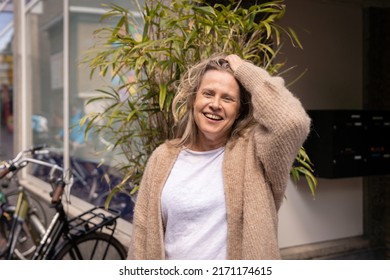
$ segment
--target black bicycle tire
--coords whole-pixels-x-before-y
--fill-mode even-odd
[[[29,257],[33,252],[35,248],[35,243],[27,230],[30,226],[30,220],[31,219],[27,218],[24,223],[23,228],[26,234],[25,236],[27,239],[23,241],[26,245],[27,244],[25,248],[21,247],[25,245],[18,244],[13,254],[15,259],[29,259]],[[12,204],[16,204],[16,200],[10,203],[10,207],[6,210],[7,214],[12,219],[7,223],[10,225],[5,225],[6,217],[0,217],[0,232],[4,239],[5,238],[4,242],[4,246],[6,245],[8,238],[9,232],[6,227],[12,226],[13,221],[14,207],[11,208]],[[30,203],[32,203],[37,210],[36,213],[42,223],[42,224],[46,229],[47,223],[47,216],[41,203],[37,198],[29,194],[30,199]],[[6,194],[8,200],[12,201],[11,197],[15,195],[16,199],[19,193],[17,189]],[[4,254],[7,248],[0,247],[0,255]]]
[[[126,250],[124,246],[120,243],[118,239],[108,234],[101,232],[92,232],[92,233],[82,236],[76,238],[73,242],[67,240],[54,255],[52,259],[58,260],[69,259],[74,259],[72,258],[65,258],[68,256],[75,246],[79,249],[81,248],[83,254],[82,259],[89,260],[99,260],[103,258],[94,258],[84,256],[88,252],[84,246],[88,246],[87,242],[91,244],[95,241],[99,242],[99,246],[103,242],[110,244],[110,248],[114,248],[113,249],[118,257],[112,258],[106,258],[106,260],[122,260],[126,259]]]

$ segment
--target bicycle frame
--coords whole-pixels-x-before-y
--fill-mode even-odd
[[[22,230],[27,231],[30,235],[34,245],[39,241],[45,231],[45,229],[36,213],[31,211],[31,206],[29,194],[24,191],[22,187],[19,187],[18,197],[16,206],[14,208],[14,213],[12,219],[13,220],[10,232],[14,233],[11,234],[7,241],[6,249],[3,253],[8,259],[12,259],[12,254],[15,252],[19,259],[24,259],[26,255],[32,253],[32,250],[25,251],[23,255],[19,253],[15,250]],[[30,220],[31,227],[26,227],[24,222],[28,217]],[[35,247],[29,248],[34,249]]]
[[[68,224],[65,211],[64,211],[62,202],[55,206],[56,212],[53,218],[41,240],[33,255],[32,260],[47,259],[51,259],[54,254],[55,254],[56,246],[59,242],[62,235],[67,236],[65,234],[68,230]]]
[[[18,198],[17,204],[15,209],[16,209],[15,213],[14,214],[14,221],[17,221],[12,224],[11,232],[15,233],[16,234],[12,234],[8,242],[7,246],[9,251],[12,252],[15,250],[20,232],[22,229],[23,224],[25,219],[26,219],[29,208],[30,207],[27,196],[24,192],[20,192]],[[12,257],[10,253],[9,258]]]

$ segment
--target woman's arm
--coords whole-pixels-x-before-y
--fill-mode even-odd
[[[236,55],[228,55],[226,59],[234,72],[235,76],[251,95],[251,98],[254,109],[254,117],[258,124],[254,134],[256,146],[256,153],[265,171],[267,181],[270,182],[275,201],[278,209],[282,200],[287,182],[294,160],[309,132],[310,126],[310,120],[300,101],[285,87],[284,80],[279,77],[271,77],[267,71],[248,62],[244,61]]]

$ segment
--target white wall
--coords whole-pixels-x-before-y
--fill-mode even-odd
[[[286,0],[287,11],[283,19],[282,26],[291,26],[297,33],[303,45],[303,50],[286,47],[281,58],[287,61],[287,66],[296,66],[295,70],[284,76],[287,82],[291,81],[300,73],[307,69],[306,74],[291,86],[291,91],[300,98],[306,109],[360,109],[362,105],[362,13],[361,6],[353,2],[339,1],[299,0]],[[311,196],[309,189],[303,179],[298,188],[290,184],[287,189],[286,199],[282,206],[279,216],[279,239],[281,248],[342,238],[363,235],[363,187],[362,178],[349,178],[347,179],[320,179],[315,201]]]
[[[363,214],[362,195],[361,178],[354,178],[355,179],[320,180],[315,200],[313,199],[307,186],[303,184],[296,186],[291,183],[288,185],[285,200],[279,212],[279,240],[281,248],[325,241],[342,238],[363,235]]]

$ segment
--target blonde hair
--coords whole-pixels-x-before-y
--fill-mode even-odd
[[[175,119],[175,138],[178,138],[177,146],[192,145],[196,143],[198,129],[194,119],[193,109],[196,95],[204,75],[207,71],[212,70],[225,71],[232,74],[234,77],[234,73],[225,59],[226,55],[216,55],[204,60],[193,66],[181,77],[177,88],[177,92],[173,100],[172,106],[174,119]],[[253,121],[253,107],[251,103],[251,95],[241,84],[237,79],[240,89],[240,97],[239,116],[233,125],[231,132],[231,137],[237,137],[241,135],[245,129],[249,127]]]

